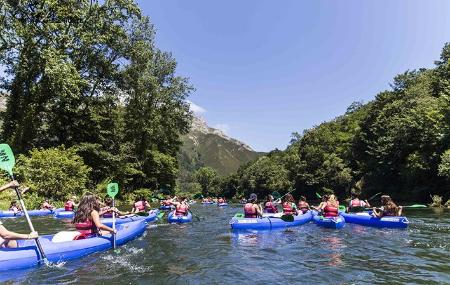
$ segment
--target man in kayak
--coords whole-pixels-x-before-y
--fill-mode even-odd
[[[100,210],[100,206],[95,196],[87,192],[83,197],[80,202],[79,206],[75,214],[73,222],[77,231],[80,233],[75,239],[85,238],[89,237],[93,235],[102,234],[114,233],[118,232],[111,228],[101,223],[99,214]]]
[[[254,218],[261,217],[262,215],[262,211],[260,207],[257,203],[257,196],[255,193],[251,193],[253,194],[250,194],[249,198],[244,206],[244,212],[245,218]]]
[[[326,202],[320,204],[322,205],[319,207],[319,211],[322,211],[324,217],[335,217],[339,215],[339,203],[336,198],[335,195],[332,194],[328,196]]]
[[[365,207],[371,207],[368,201],[367,200],[363,200],[365,201],[359,199],[358,195],[354,194],[353,197],[353,198],[349,203],[349,207],[347,208],[347,212],[359,212],[363,211]]]
[[[54,206],[50,204],[48,199],[45,199],[42,205],[41,204],[41,209],[44,210],[54,210],[55,208]]]
[[[308,211],[310,210],[310,206],[309,205],[306,201],[306,197],[302,196],[301,195],[298,205],[299,212],[300,211],[304,214]]]
[[[65,211],[75,211],[75,208],[79,206],[75,203],[75,202],[77,198],[76,196],[72,196],[72,197],[68,199],[64,205]]]
[[[383,205],[379,208],[373,208],[373,216],[380,218],[386,216],[401,216],[402,212],[402,207],[397,206],[393,201],[390,196],[386,195],[382,195],[381,198],[381,205]]]
[[[38,233],[36,232],[31,232],[31,233],[27,235],[25,234],[21,234],[9,231],[3,226],[1,220],[0,222],[0,248],[16,248],[17,246],[17,240],[32,239],[34,239],[38,237]],[[19,187],[19,183],[18,182],[14,180],[0,187],[0,192],[1,192],[7,189],[14,189],[15,187]]]
[[[180,197],[180,202],[174,201],[172,202],[175,207],[176,207],[175,210],[174,216],[187,216],[189,211],[189,205],[187,202],[187,201],[186,197]]]
[[[132,213],[146,212],[147,210],[151,208],[150,204],[146,200],[144,197],[140,197],[140,198],[136,200],[133,206]]]
[[[266,200],[264,204],[264,212],[267,213],[278,213],[278,210],[277,205],[274,201],[274,197],[271,195],[267,195]]]
[[[298,215],[298,212],[296,204],[294,199],[292,195],[290,194],[286,194],[283,200],[282,206],[283,208],[283,214],[286,215]]]

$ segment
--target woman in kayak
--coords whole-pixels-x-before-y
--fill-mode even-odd
[[[16,248],[17,246],[17,240],[34,239],[38,237],[38,233],[36,232],[32,232],[29,234],[21,234],[10,231],[9,231],[3,226],[1,220],[0,222],[0,248]],[[7,189],[13,189],[20,186],[18,182],[14,180],[0,187],[0,192],[1,192]]]
[[[329,195],[326,201],[327,202],[321,203],[321,207],[320,205],[319,210],[323,211],[323,216],[326,217],[335,217],[339,215],[339,203],[336,198],[335,195],[331,194],[332,195]]]
[[[50,204],[48,199],[45,199],[42,205],[41,204],[41,209],[44,210],[54,210],[55,208],[54,206]]]
[[[257,203],[257,196],[255,193],[251,193],[253,194],[250,194],[249,198],[244,206],[244,212],[245,218],[254,218],[261,217],[262,215],[262,211],[260,207]]]
[[[365,207],[371,207],[368,201],[366,200],[360,200],[358,196],[358,195],[354,194],[353,199],[349,202],[349,206],[347,210],[349,212],[358,212],[364,210]]]
[[[72,196],[72,197],[68,199],[64,205],[65,211],[75,211],[75,208],[79,206],[75,203],[75,202],[77,198],[76,196]]]
[[[306,213],[309,209],[310,211],[310,207],[308,203],[306,202],[306,198],[303,196],[301,196],[299,201],[298,206],[299,212],[300,210],[303,214]]]
[[[187,202],[187,201],[186,197],[180,197],[180,202],[175,201],[171,203],[176,207],[175,210],[174,216],[187,216],[189,211],[189,205]]]
[[[78,208],[75,214],[73,222],[78,232],[80,232],[81,237],[85,238],[93,235],[100,234],[116,233],[116,231],[109,227],[101,223],[100,218],[99,211],[100,213],[100,207],[98,203],[97,199],[94,195],[90,194],[85,194],[81,200]]]
[[[278,209],[276,203],[274,201],[274,197],[271,195],[267,195],[266,200],[264,204],[264,212],[267,213],[278,213]]]
[[[402,207],[397,206],[393,201],[390,196],[386,195],[382,195],[381,198],[381,202],[382,206],[379,209],[374,207],[373,210],[373,215],[376,217],[380,218],[384,216],[401,216],[402,212]]]
[[[292,195],[290,194],[286,194],[283,200],[282,206],[283,208],[283,214],[286,215],[297,215],[298,213],[296,204],[294,199]]]
[[[140,197],[142,198],[137,199],[134,204],[134,208],[132,209],[132,213],[146,212],[148,208],[149,210],[151,206],[150,205],[146,200],[144,197]]]

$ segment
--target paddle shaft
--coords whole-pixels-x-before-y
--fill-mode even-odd
[[[19,202],[25,215],[27,221],[30,229],[33,232],[35,232],[35,230],[28,213],[25,206],[22,196],[18,187],[16,187],[14,188],[19,200]],[[41,260],[45,260],[47,259],[42,247],[42,246],[38,238],[36,238],[35,241],[38,248],[39,252],[41,256]],[[13,175],[11,175],[11,179],[14,180],[15,180]]]
[[[287,193],[283,195],[279,198],[276,200],[281,199],[288,194],[289,194],[297,189],[294,189],[292,190]]]
[[[116,249],[116,236],[115,231],[116,227],[115,222],[115,212],[113,209],[112,218],[112,225],[113,231],[114,231],[112,235],[113,235],[113,249]],[[113,197],[112,206],[114,209],[115,207],[115,200]]]

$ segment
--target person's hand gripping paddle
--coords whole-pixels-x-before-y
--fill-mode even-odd
[[[15,164],[15,158],[13,152],[8,144],[0,144],[0,168],[8,173],[11,179],[15,181],[12,169],[14,168]],[[15,191],[18,197],[19,202],[22,208],[29,226],[31,232],[35,232],[35,230],[32,223],[26,208],[20,191],[18,187],[14,187]],[[40,256],[39,258],[39,262],[43,262],[48,265],[48,261],[41,244],[37,237],[35,240],[38,250]]]
[[[112,199],[112,205],[113,209],[115,208],[115,201],[114,197],[116,196],[119,191],[118,183],[109,183],[107,186],[107,193]],[[112,215],[113,222],[112,225],[113,231],[114,229],[113,238],[113,249],[116,249],[116,238],[115,229],[116,231],[115,224],[115,211],[114,209]]]

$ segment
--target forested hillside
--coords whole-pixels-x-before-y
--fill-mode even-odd
[[[247,195],[252,192],[264,195],[274,191],[286,192],[290,187],[294,187],[296,194],[305,194],[310,197],[315,197],[315,193],[334,192],[342,199],[348,197],[351,192],[361,193],[366,197],[378,192],[387,193],[400,200],[429,200],[429,194],[438,194],[449,198],[450,186],[450,45],[446,44],[435,68],[408,71],[395,77],[390,89],[377,94],[374,100],[366,104],[356,103],[352,104],[344,115],[306,130],[301,134],[295,133],[289,147],[284,151],[274,151],[240,168],[230,179],[237,190],[236,196]]]

